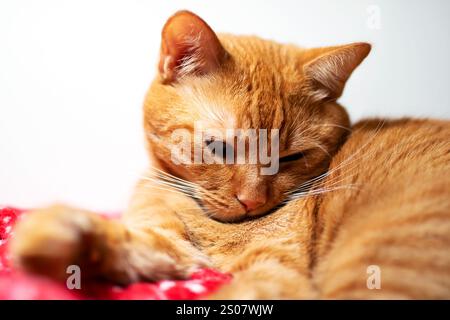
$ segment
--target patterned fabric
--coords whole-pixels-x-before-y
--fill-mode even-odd
[[[155,283],[141,282],[124,287],[120,287],[113,284],[93,282],[81,284],[81,289],[68,289],[65,283],[61,283],[48,279],[23,273],[15,270],[11,267],[7,248],[9,239],[14,235],[14,223],[26,212],[19,209],[6,207],[0,209],[0,299],[36,299],[40,300],[55,299],[101,299],[122,300],[135,299],[158,300],[193,299],[201,298],[217,290],[220,286],[230,281],[231,276],[211,269],[202,269],[191,275],[190,279],[181,281],[164,280]]]

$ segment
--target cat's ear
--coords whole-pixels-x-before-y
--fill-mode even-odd
[[[313,59],[305,64],[303,68],[306,79],[314,98],[318,100],[334,100],[340,97],[343,91],[346,82],[356,67],[364,60],[371,50],[371,45],[367,43],[356,43],[337,47],[313,49],[309,52]]]
[[[179,11],[169,18],[163,27],[159,66],[159,71],[164,82],[169,83],[175,81],[184,75],[201,74],[205,74],[212,71],[217,68],[225,57],[226,53],[219,40],[214,32],[205,21],[193,13],[188,11]]]

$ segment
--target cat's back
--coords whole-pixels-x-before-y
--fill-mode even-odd
[[[450,176],[445,174],[450,167],[450,121],[440,120],[426,120],[408,119],[392,120],[388,121],[375,119],[362,121],[354,126],[352,132],[343,147],[333,160],[330,170],[334,170],[344,179],[352,175],[355,183],[360,185],[355,187],[364,192],[364,189],[370,190],[371,196],[380,195],[390,192],[399,194],[405,192],[422,192],[430,188],[436,189],[436,186],[450,183]],[[449,188],[442,188],[441,193],[449,193]]]
[[[438,194],[448,195],[449,191],[450,176],[446,174],[450,168],[450,121],[401,119],[388,121],[384,120],[375,119],[361,121],[354,126],[351,133],[339,152],[333,158],[325,184],[327,188],[342,188],[342,192],[350,198],[356,207],[360,203],[365,206],[369,196],[372,203],[383,196],[403,197],[410,193],[418,195],[428,190],[434,190]],[[332,200],[334,192],[329,197],[325,197],[325,201]]]
[[[329,297],[366,297],[431,298],[448,297],[450,293],[450,175],[450,121],[401,119],[393,121],[373,120],[363,121],[355,125],[348,139],[333,160],[324,187],[335,190],[324,196],[318,214],[317,256],[321,258],[316,270],[318,281],[322,287],[323,295]],[[368,290],[366,280],[368,276],[366,271],[369,266],[378,267],[382,275],[383,290]]]

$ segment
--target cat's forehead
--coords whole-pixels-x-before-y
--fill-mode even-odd
[[[209,86],[202,85],[185,84],[179,88],[179,93],[189,111],[192,116],[192,120],[205,128],[231,129],[238,127],[238,117],[233,107],[232,102],[229,101],[220,94],[214,94]]]
[[[288,122],[290,117],[286,112],[286,106],[276,94],[267,92],[263,93],[265,94],[248,92],[235,87],[232,89],[226,86],[209,85],[208,80],[204,80],[193,83],[189,82],[179,87],[179,93],[185,107],[193,122],[199,124],[205,129],[211,128],[216,129],[279,129]]]

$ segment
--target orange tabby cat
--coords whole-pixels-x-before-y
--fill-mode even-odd
[[[207,24],[193,13],[181,11],[170,18],[163,29],[159,72],[147,95],[144,108],[144,123],[152,165],[147,175],[139,183],[129,208],[120,221],[107,220],[87,211],[60,206],[38,210],[19,223],[11,249],[16,265],[26,270],[64,279],[66,266],[80,264],[84,276],[101,277],[124,284],[143,279],[182,278],[198,267],[211,266],[234,274],[234,280],[218,292],[213,298],[450,298],[450,126],[448,122],[428,120],[363,121],[350,128],[346,111],[335,101],[341,96],[346,80],[370,51],[370,45],[363,43],[315,49],[305,49],[250,37],[215,34]],[[175,164],[171,157],[171,135],[176,129],[185,128],[195,137],[194,126],[200,120],[206,128],[279,129],[279,171],[272,175],[261,175],[262,164]],[[372,269],[379,273],[374,290],[370,279]],[[207,149],[211,141],[194,140],[193,144],[200,144]],[[230,147],[227,141],[213,141],[226,149]]]

